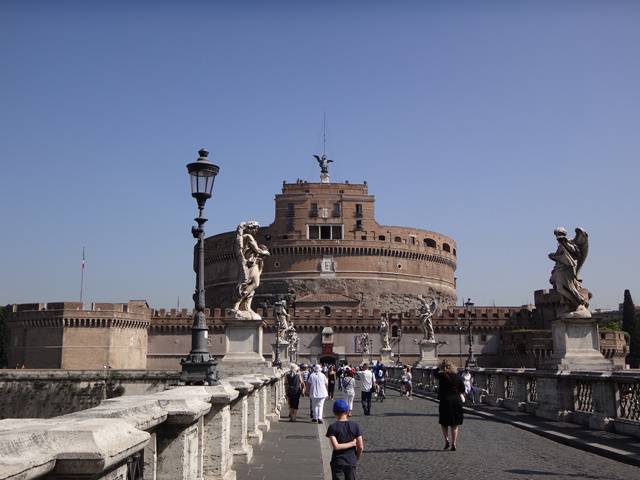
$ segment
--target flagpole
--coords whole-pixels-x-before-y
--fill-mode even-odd
[[[85,257],[85,248],[83,247],[82,255],[81,270],[81,276],[80,297],[80,302],[82,305],[83,299],[83,283],[84,277]]]

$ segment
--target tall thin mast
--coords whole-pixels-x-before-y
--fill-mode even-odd
[[[84,302],[83,301],[83,282],[84,278],[85,258],[85,248],[84,246],[82,251],[81,272],[81,276],[80,297],[80,303]]]

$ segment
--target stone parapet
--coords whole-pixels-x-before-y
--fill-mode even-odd
[[[501,406],[507,409],[523,411],[542,418],[579,424],[592,428],[640,437],[640,371],[628,371],[560,372],[530,369],[475,368],[471,370],[476,400],[495,406]],[[437,393],[437,380],[435,376],[436,368],[413,368],[414,392]],[[403,370],[399,367],[388,367],[388,378],[391,385],[398,384]]]
[[[234,463],[250,461],[252,444],[260,444],[263,430],[268,429],[269,417],[279,408],[283,400],[283,371],[276,371],[272,376],[246,375],[227,378],[216,386],[183,386],[147,395],[128,396],[106,400],[95,408],[48,419],[6,419],[0,421],[0,479],[75,478],[111,479],[120,478],[146,478],[180,480],[203,478],[214,480],[235,480]]]

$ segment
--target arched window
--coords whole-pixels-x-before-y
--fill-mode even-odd
[[[424,241],[424,245],[431,248],[436,248],[437,246],[436,241],[433,239],[429,238],[425,238]]]
[[[442,249],[447,252],[450,252],[451,250],[451,248],[449,244],[445,243],[443,243]]]
[[[402,238],[398,236],[397,235],[394,239],[395,242],[400,243],[402,242]]]
[[[328,306],[324,306],[323,308],[325,317],[326,316],[330,316],[331,314],[331,308]]]
[[[379,235],[378,238],[379,241],[385,241],[386,239],[387,238],[383,235]]]

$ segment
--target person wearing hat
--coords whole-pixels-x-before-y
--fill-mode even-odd
[[[327,385],[328,387],[328,378],[322,373],[320,364],[313,367],[313,371],[309,376],[308,381],[309,391],[309,395],[312,405],[312,422],[323,423],[322,417],[323,415],[323,408],[325,400],[328,395]]]
[[[336,418],[336,422],[329,426],[326,436],[330,440],[333,451],[330,464],[332,475],[332,480],[336,480],[344,478],[344,480],[355,480],[356,474],[357,463],[364,449],[364,443],[362,431],[358,423],[348,419],[349,405],[343,400],[339,399],[334,402],[333,407],[333,412]]]

